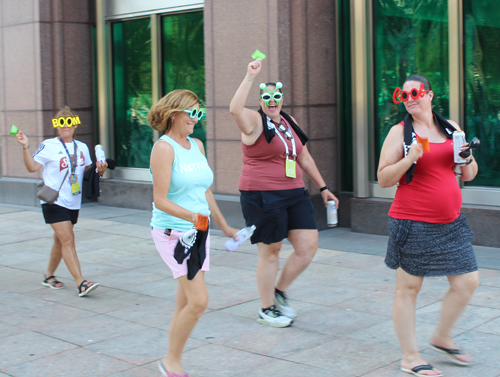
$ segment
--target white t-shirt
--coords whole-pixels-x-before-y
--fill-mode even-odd
[[[35,161],[43,165],[44,169],[43,174],[43,179],[45,184],[53,189],[58,190],[67,172],[71,167],[69,163],[68,153],[66,151],[58,137],[46,140],[42,142],[34,154],[33,157]],[[80,193],[76,195],[72,194],[69,178],[71,174],[70,170],[60,191],[58,199],[53,203],[66,208],[79,210],[81,208],[83,179],[85,167],[91,165],[92,163],[88,147],[85,143],[75,140],[77,148],[77,160],[76,173],[80,187]],[[64,143],[71,157],[74,153],[74,143]],[[42,204],[46,202],[41,200]]]

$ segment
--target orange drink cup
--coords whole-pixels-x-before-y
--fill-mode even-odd
[[[196,229],[202,231],[206,231],[208,227],[209,220],[208,216],[203,215],[199,213],[197,215],[197,220],[195,226]]]
[[[422,138],[417,136],[417,142],[422,145],[424,153],[425,152],[429,152],[430,150],[429,142],[427,138]]]

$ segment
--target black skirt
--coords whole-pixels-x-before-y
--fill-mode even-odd
[[[478,270],[476,259],[472,246],[473,233],[464,215],[460,214],[456,220],[447,224],[440,224],[428,223],[410,220],[401,220],[390,217],[388,223],[389,239],[385,263],[391,269],[401,268],[408,273],[415,276],[446,276],[466,273]]]

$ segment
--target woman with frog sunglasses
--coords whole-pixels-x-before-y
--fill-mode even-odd
[[[288,327],[298,314],[290,306],[285,292],[293,282],[310,264],[318,248],[318,232],[312,204],[302,178],[303,170],[320,190],[325,207],[328,201],[335,201],[338,208],[338,199],[330,192],[305,144],[309,139],[299,127],[295,119],[282,111],[283,102],[286,97],[282,91],[282,83],[260,83],[259,111],[246,108],[245,104],[255,78],[261,70],[262,62],[260,58],[248,64],[246,76],[231,101],[230,111],[241,133],[243,156],[243,165],[239,183],[240,199],[247,226],[255,225],[256,229],[251,237],[251,243],[258,245],[259,257],[257,269],[257,280],[261,303],[257,321],[262,324],[274,327]],[[278,279],[279,255],[285,237],[293,245],[294,251],[288,259]]]

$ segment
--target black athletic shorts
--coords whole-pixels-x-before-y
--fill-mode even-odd
[[[241,191],[240,200],[242,207],[243,213],[247,226],[255,225],[256,229],[251,238],[251,243],[254,244],[260,242],[267,244],[279,242],[288,237],[288,231],[296,229],[318,229],[314,217],[314,209],[307,190],[303,188],[269,191]]]
[[[49,224],[67,221],[71,221],[73,225],[77,223],[78,216],[79,214],[79,210],[68,209],[64,207],[54,204],[50,205],[45,203],[46,204],[42,204],[42,210],[45,221],[45,223]]]

